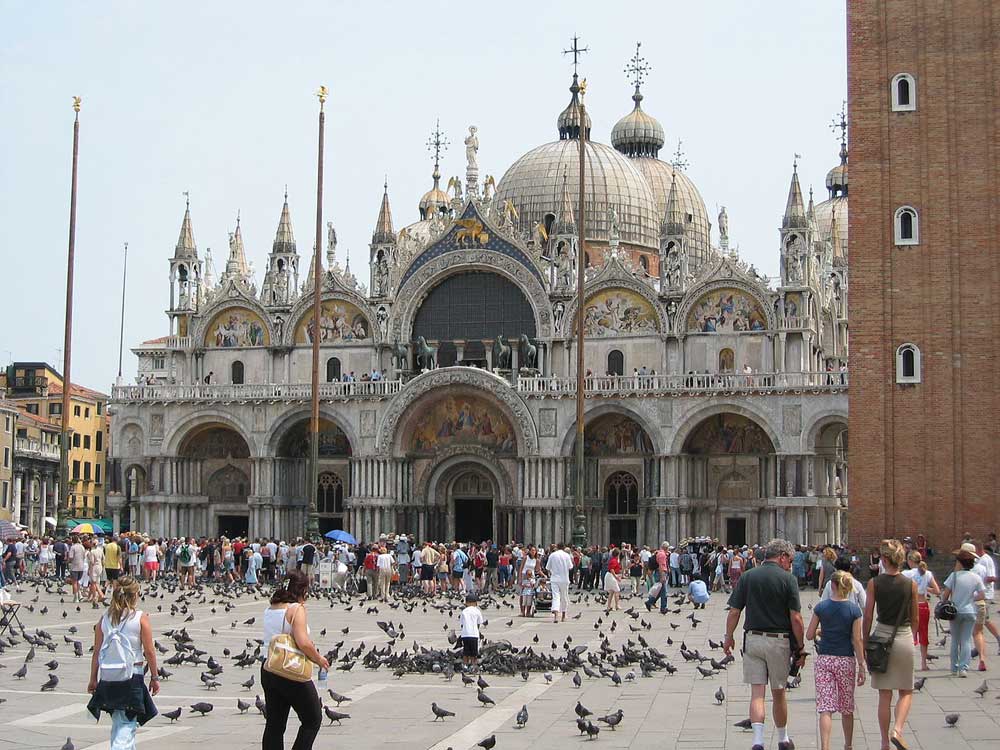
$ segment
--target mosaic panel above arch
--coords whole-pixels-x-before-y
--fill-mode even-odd
[[[321,337],[320,341],[324,344],[333,344],[369,341],[372,335],[371,324],[366,315],[355,305],[346,301],[333,299],[322,301],[319,325]],[[311,306],[299,319],[295,332],[294,344],[311,344],[313,339],[314,320]]]
[[[446,394],[423,405],[408,422],[405,449],[410,455],[423,456],[436,456],[443,450],[463,446],[482,448],[499,455],[514,455],[517,447],[516,433],[511,422],[498,405],[488,399],[473,393]]]
[[[652,441],[642,426],[635,420],[629,416],[617,413],[609,413],[598,417],[585,425],[584,446],[585,457],[603,457],[627,455],[645,455],[654,453]]]
[[[767,316],[757,301],[743,290],[730,287],[720,287],[705,293],[691,306],[687,320],[687,330],[691,332],[722,332],[763,331],[767,329]]]
[[[239,307],[235,308],[229,307],[215,315],[206,328],[203,343],[206,348],[228,348],[261,347],[270,346],[270,341],[267,326],[262,318],[254,311]]]
[[[589,337],[607,337],[649,334],[658,332],[658,315],[649,301],[635,291],[622,288],[608,288],[600,291],[587,299],[584,311],[584,334]]]
[[[744,416],[730,413],[719,413],[706,418],[687,439],[684,449],[686,453],[698,455],[720,455],[753,454],[762,455],[774,453],[774,447],[766,432],[754,421]]]

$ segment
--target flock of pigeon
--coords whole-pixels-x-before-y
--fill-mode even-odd
[[[393,620],[376,620],[386,640],[348,646],[349,625],[338,630],[341,637],[325,654],[333,670],[350,673],[356,666],[371,673],[386,671],[400,681],[408,675],[435,675],[450,683],[458,673],[463,687],[475,688],[476,704],[485,709],[495,706],[487,676],[520,678],[524,683],[537,673],[550,684],[557,674],[567,676],[575,689],[581,689],[586,681],[608,680],[613,687],[661,673],[669,676],[679,672],[666,651],[693,665],[702,679],[711,679],[727,669],[734,658],[721,655],[722,644],[707,637],[707,648],[720,658],[672,639],[680,624],[668,619],[669,630],[664,641],[654,645],[650,617],[634,605],[622,611],[621,620],[602,612],[593,624],[595,638],[587,644],[574,643],[572,634],[544,645],[537,633],[528,645],[516,646],[502,635],[515,624],[516,601],[511,595],[483,596],[478,604],[486,616],[499,621],[483,639],[478,670],[473,675],[463,669],[461,644],[454,627],[464,603],[455,593],[429,598],[416,589],[404,588],[391,603],[375,605],[336,590],[316,593],[319,602],[347,613],[364,608],[365,616],[378,617],[388,611]],[[169,579],[146,588],[141,608],[180,619],[177,626],[156,632],[155,647],[162,657],[158,671],[161,682],[168,682],[177,669],[197,668],[207,697],[222,686],[228,671],[254,669],[266,658],[266,647],[260,638],[246,638],[240,652],[225,647],[217,655],[198,645],[186,629],[195,619],[195,607],[208,606],[212,615],[229,612],[252,596],[263,604],[269,593],[266,587],[250,588],[240,583],[202,585],[182,591]],[[0,638],[0,652],[19,646],[22,640],[30,646],[23,663],[10,677],[25,681],[40,652],[53,655],[44,665],[48,677],[39,690],[54,691],[59,684],[57,652],[64,646],[71,646],[73,659],[82,657],[87,651],[74,626],[70,626],[61,643],[42,627]],[[444,617],[442,644],[407,641],[403,615],[419,610],[425,613],[438,613]],[[626,716],[621,708],[598,717],[578,700],[574,709],[577,734],[595,741],[603,727],[614,732]],[[248,696],[235,701],[240,715],[254,711],[266,717],[266,703],[255,690],[256,679],[253,671],[238,683]],[[43,589],[65,607],[69,594],[60,582],[27,581],[18,593],[35,589],[27,609],[32,613]],[[352,698],[328,689],[329,698],[336,707],[322,706],[330,726],[352,718],[340,708]],[[432,721],[448,721],[460,707],[431,702]],[[576,593],[573,604],[604,605],[601,592]],[[216,707],[209,699],[190,704],[188,714],[209,715]],[[256,617],[230,620],[229,630],[254,627]],[[530,719],[526,704],[515,715],[514,728],[524,728]],[[161,712],[170,723],[182,721],[183,706]],[[667,615],[681,615],[685,598],[678,595]],[[495,733],[476,744],[486,750],[497,746]],[[43,616],[68,618],[67,609],[56,615],[43,606],[38,613]],[[723,705],[727,696],[720,685],[714,695],[716,705]],[[686,616],[693,631],[701,623],[694,610]],[[958,713],[945,716],[947,726],[957,725]],[[316,640],[321,650],[328,631],[324,627]],[[989,689],[986,681],[974,692],[982,698]],[[751,728],[748,718],[734,725],[745,730]],[[797,688],[802,677],[791,678],[787,687]],[[913,687],[919,692],[926,678],[920,678]],[[69,737],[62,750],[74,750]],[[581,619],[582,610],[571,619]]]

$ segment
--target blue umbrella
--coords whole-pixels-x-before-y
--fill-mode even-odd
[[[334,541],[338,541],[353,545],[358,543],[353,535],[343,530],[336,529],[328,532],[324,535],[326,538]]]

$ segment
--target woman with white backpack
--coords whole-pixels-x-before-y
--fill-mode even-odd
[[[135,746],[137,728],[156,716],[157,710],[151,698],[159,692],[159,679],[151,625],[147,615],[137,608],[140,591],[140,584],[132,576],[124,576],[115,581],[108,610],[95,627],[95,638],[88,691],[92,696],[87,708],[97,720],[103,711],[112,715],[110,747],[114,750],[132,750]],[[148,691],[143,679],[144,655],[150,678]]]

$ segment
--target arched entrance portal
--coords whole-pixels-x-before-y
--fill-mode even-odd
[[[463,542],[478,542],[495,539],[494,532],[494,505],[495,499],[494,484],[490,477],[479,467],[465,467],[458,472],[451,481],[447,491],[448,505],[453,514],[455,529],[454,538]]]
[[[763,506],[768,478],[768,457],[774,454],[773,444],[764,429],[749,417],[733,413],[719,413],[706,418],[690,434],[684,444],[684,453],[691,456],[691,482],[688,495],[694,500],[692,512],[692,532],[696,535],[710,535],[729,545],[742,545],[758,540],[760,529],[758,513]]]
[[[244,438],[229,426],[220,424],[206,424],[195,429],[184,438],[178,451],[179,457],[191,459],[196,467],[195,479],[181,475],[178,480],[178,488],[181,492],[207,496],[208,503],[193,503],[179,508],[176,529],[180,534],[199,535],[246,535],[249,529],[249,509],[247,500],[253,493],[250,450]]]

